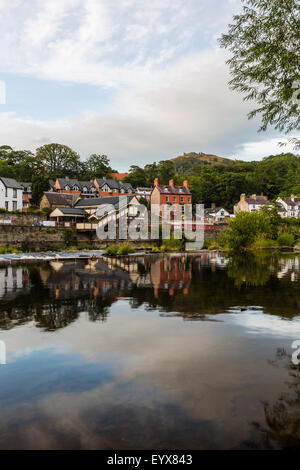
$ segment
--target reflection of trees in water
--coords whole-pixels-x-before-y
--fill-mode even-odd
[[[291,356],[283,349],[278,349],[275,360],[272,365],[284,367],[288,372],[289,379],[286,383],[287,391],[279,396],[276,402],[272,404],[264,401],[263,405],[265,420],[264,424],[257,422],[251,424],[259,433],[260,439],[259,443],[255,442],[248,442],[247,446],[252,448],[275,449],[300,449],[300,365],[294,365],[291,360]]]
[[[231,257],[227,266],[228,277],[233,279],[236,287],[241,287],[242,285],[251,286],[264,286],[269,280],[275,269],[275,263],[274,256],[265,253],[261,254],[256,253],[254,254],[238,254]]]

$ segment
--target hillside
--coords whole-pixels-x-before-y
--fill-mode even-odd
[[[210,154],[190,152],[191,153],[185,153],[182,155],[171,159],[175,166],[177,172],[180,173],[186,172],[195,166],[202,165],[215,166],[224,165],[228,165],[234,162],[234,161],[228,158],[225,158]]]

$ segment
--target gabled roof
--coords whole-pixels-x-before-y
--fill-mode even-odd
[[[76,207],[96,207],[102,205],[108,205],[110,204],[115,206],[116,207],[119,205],[119,201],[122,201],[122,198],[124,198],[124,196],[112,196],[110,197],[89,198],[79,200],[76,204]],[[136,196],[127,196],[127,202],[129,202]]]
[[[292,207],[300,205],[300,200],[296,198],[295,199],[294,201],[290,199],[287,199],[281,198],[283,202],[287,204],[288,206],[292,206]]]
[[[228,211],[222,207],[218,207],[214,208],[205,208],[204,211],[205,214],[216,214],[220,211],[222,210],[228,213]]]
[[[68,206],[72,207],[74,205],[78,198],[78,196],[74,194],[70,194],[53,192],[44,192],[44,195],[48,200],[50,204],[51,205],[64,206]]]
[[[62,208],[56,208],[65,215],[70,215],[70,216],[74,215],[83,216],[87,215],[86,211],[82,210],[84,209],[76,208],[66,208],[60,207]]]
[[[189,189],[187,187],[183,186],[179,186],[161,185],[157,185],[159,186],[155,186],[159,191],[161,194],[180,195],[191,195],[191,193]]]
[[[20,183],[18,183],[15,179],[11,178],[8,178],[0,177],[0,179],[3,183],[5,187],[9,188],[18,189],[23,189]]]
[[[80,183],[77,179],[61,178],[57,178],[57,180],[61,189],[62,189],[66,186],[72,187],[76,185],[80,188]]]
[[[246,197],[245,200],[248,204],[255,205],[264,205],[269,203],[269,201],[263,196],[256,196],[256,199],[255,199],[251,197]]]
[[[114,189],[119,189],[120,185],[119,184],[116,180],[112,179],[98,179],[98,178],[96,179],[98,186],[99,184],[99,188],[103,187],[106,184],[109,188]]]
[[[29,191],[31,192],[32,183],[25,182],[21,182],[20,184],[22,187],[24,191],[29,192]]]

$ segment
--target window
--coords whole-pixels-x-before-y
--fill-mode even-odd
[[[188,198],[188,202],[191,203],[191,197],[189,196]]]
[[[176,196],[173,197],[173,202],[176,202],[177,200]]]
[[[5,196],[7,199],[8,195],[8,189],[6,186],[5,191]]]
[[[17,210],[17,202],[15,201],[13,201],[13,211]]]
[[[180,198],[180,202],[183,203],[184,201],[184,197],[182,195]]]
[[[13,189],[13,198],[17,198],[17,190],[15,189]]]
[[[8,201],[6,201],[5,204],[5,209],[8,211],[9,210]]]
[[[169,196],[166,196],[166,202],[169,202]]]
[[[67,184],[65,187],[65,190],[70,190],[70,188]]]

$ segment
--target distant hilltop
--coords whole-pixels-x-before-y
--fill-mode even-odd
[[[174,164],[177,174],[183,174],[187,171],[192,169],[194,167],[201,165],[213,166],[226,165],[232,164],[235,161],[228,158],[220,157],[216,155],[210,154],[206,154],[202,152],[198,153],[194,152],[185,153],[184,154],[171,159],[170,159]]]
[[[234,161],[228,158],[221,157],[211,154],[206,154],[202,152],[198,153],[194,152],[189,152],[191,153],[185,153],[182,155],[172,158],[171,161],[178,163],[181,161],[189,160],[193,160],[198,162],[203,162],[204,164],[213,165],[219,165],[230,164]]]

